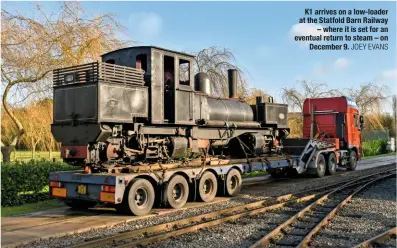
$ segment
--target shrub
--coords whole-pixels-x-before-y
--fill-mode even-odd
[[[387,140],[382,139],[378,139],[376,140],[371,140],[363,142],[362,143],[362,148],[364,156],[373,156],[387,153],[387,148],[386,150],[387,144]]]
[[[27,203],[33,203],[42,200],[50,199],[51,197],[48,192],[49,177],[49,173],[53,171],[63,171],[76,169],[76,167],[60,162],[52,162],[44,160],[39,161],[21,162],[13,162],[1,165],[1,206],[10,206],[19,205]]]

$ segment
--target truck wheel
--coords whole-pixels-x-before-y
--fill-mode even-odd
[[[77,200],[77,199],[75,200],[68,200],[64,202],[65,204],[73,209],[82,209],[80,210],[92,208],[98,203],[94,202],[81,200]]]
[[[349,163],[348,163],[346,168],[350,171],[354,171],[356,169],[357,163],[357,156],[356,152],[352,150],[350,153],[349,159]]]
[[[127,198],[125,202],[125,209],[128,212],[133,214],[137,216],[144,215],[150,212],[152,208],[154,203],[155,195],[154,189],[152,185],[148,180],[141,178],[137,178],[132,181],[126,189],[128,193],[126,196]],[[120,205],[121,210],[124,209]]]
[[[236,169],[231,169],[227,175],[226,180],[226,195],[231,196],[235,196],[240,192],[242,183],[242,178],[240,172]]]
[[[173,208],[177,209],[182,207],[186,204],[189,194],[189,186],[187,181],[184,177],[180,175],[175,175],[177,176],[172,177],[165,188],[165,195],[167,199],[167,203]]]
[[[214,174],[206,170],[200,179],[199,186],[199,196],[202,201],[207,202],[211,201],[215,198],[217,191],[218,183],[217,185],[217,180]]]
[[[317,177],[324,177],[326,170],[326,164],[325,159],[323,155],[324,154],[319,154],[317,158],[317,165],[316,167]]]
[[[332,175],[334,175],[336,172],[336,157],[334,153],[333,152],[329,154],[327,161],[327,174]]]

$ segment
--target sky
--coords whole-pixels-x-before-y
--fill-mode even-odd
[[[378,84],[385,84],[389,86],[390,94],[395,94],[397,90],[396,84],[397,76],[396,53],[396,2],[337,2],[81,2],[88,14],[114,13],[118,21],[128,29],[121,37],[128,37],[139,42],[139,45],[154,45],[180,51],[195,52],[210,46],[216,46],[228,48],[233,52],[239,65],[245,70],[251,86],[267,91],[277,99],[280,99],[282,87],[296,87],[298,80],[308,80],[319,83],[327,83],[330,88],[342,89],[359,86],[360,84],[372,81]],[[340,24],[299,24],[299,19],[305,16],[305,12],[307,8],[322,10],[351,10],[355,9],[388,10],[388,16],[376,16],[380,18],[388,18],[388,24],[347,24],[358,27],[371,26],[388,28],[388,33],[382,34],[388,36],[388,50],[362,50],[318,51],[310,50],[307,43],[294,41],[294,35],[330,35],[316,29],[329,26],[345,26]],[[17,10],[24,14],[31,15],[36,2],[3,2],[2,8],[10,11]],[[46,12],[56,12],[57,2],[40,2]],[[369,43],[350,41],[349,46],[355,43]],[[324,42],[321,44],[330,44],[333,42]]]

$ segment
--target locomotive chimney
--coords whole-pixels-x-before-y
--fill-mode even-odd
[[[229,91],[229,98],[237,98],[237,70],[235,69],[229,69],[228,72]]]

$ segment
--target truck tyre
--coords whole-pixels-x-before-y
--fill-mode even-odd
[[[356,169],[357,163],[357,155],[355,151],[353,149],[350,153],[349,159],[349,163],[348,163],[346,168],[350,171],[354,171]]]
[[[168,183],[165,188],[165,194],[168,205],[176,209],[183,207],[186,203],[189,195],[189,186],[187,181],[183,176],[179,175],[174,175]]]
[[[336,157],[334,153],[333,152],[329,154],[327,161],[327,174],[332,175],[334,175],[336,172]]]
[[[316,166],[317,177],[322,178],[320,177],[324,177],[326,170],[326,162],[324,157],[323,154],[318,154],[316,162],[317,163]]]
[[[126,195],[125,193],[123,201],[121,204],[124,206],[117,206],[116,204],[116,209],[122,212],[124,212],[138,216],[144,215],[150,212],[153,206],[155,198],[155,194],[154,189],[152,185],[148,180],[141,178],[133,179],[126,189]]]
[[[68,200],[64,202],[65,204],[73,209],[78,209],[82,210],[91,208],[96,207],[94,206],[98,203],[94,202],[81,200],[77,200],[78,199],[74,200]]]
[[[211,172],[207,171],[201,176],[200,181],[198,187],[199,185],[199,196],[202,202],[209,202],[213,200],[215,198],[217,191],[218,185],[216,176]]]
[[[228,173],[226,179],[226,195],[229,196],[235,196],[240,192],[242,184],[242,178],[240,172],[236,169],[231,169]]]

